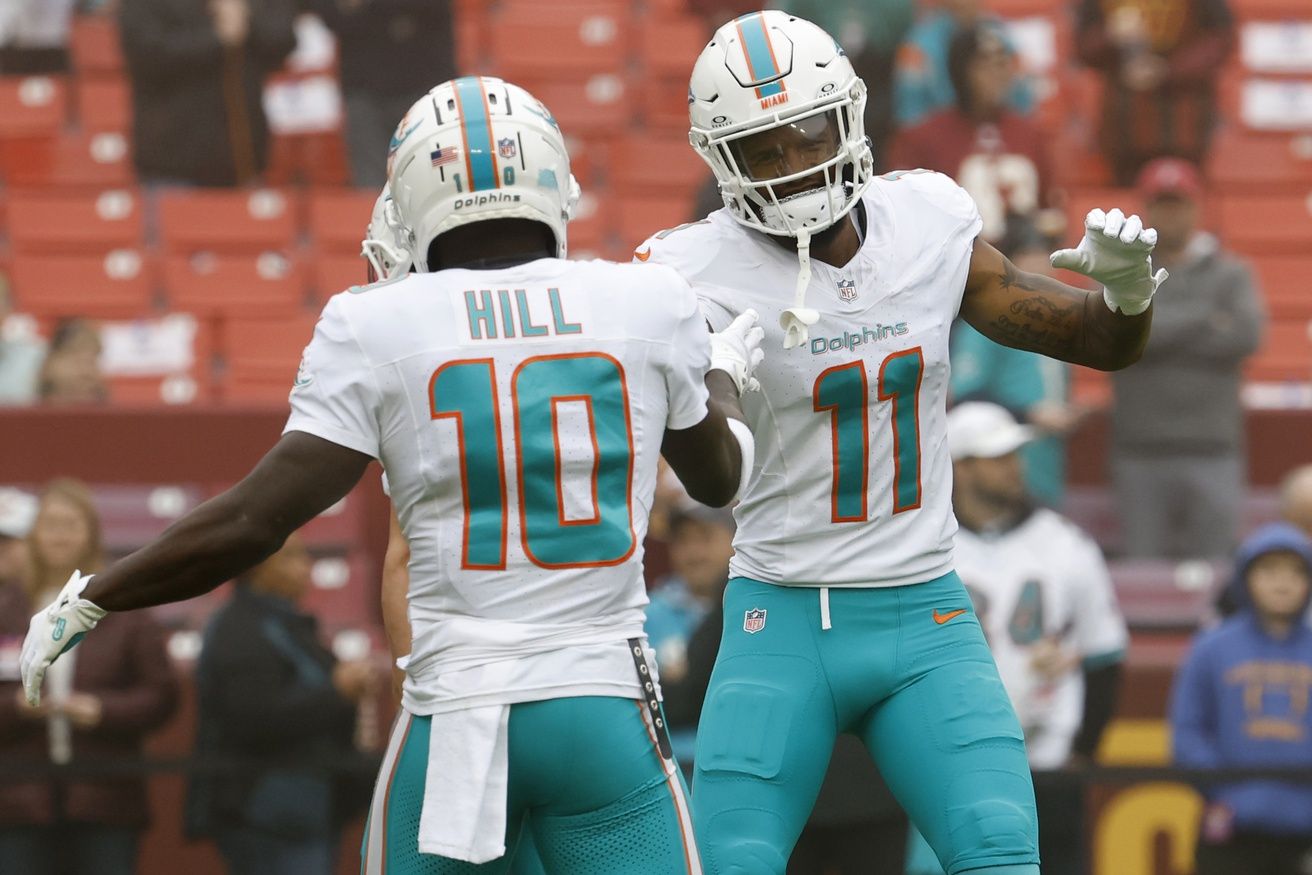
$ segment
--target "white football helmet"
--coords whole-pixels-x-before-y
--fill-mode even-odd
[[[390,279],[410,271],[411,257],[405,245],[406,236],[390,194],[390,187],[385,184],[375,203],[365,238],[362,242],[362,255],[368,262],[372,272],[371,281]]]
[[[833,225],[853,208],[873,178],[873,154],[864,130],[865,87],[835,39],[814,24],[783,11],[769,10],[744,15],[720,27],[694,65],[689,94],[691,144],[713,170],[727,208],[738,222],[765,233],[798,237],[803,229],[813,235]]]
[[[530,219],[550,226],[560,258],[566,255],[566,225],[578,196],[578,187],[571,174],[568,155],[559,127],[547,108],[524,89],[494,77],[464,77],[439,84],[410,108],[393,137],[388,160],[390,190],[403,231],[405,247],[419,271],[429,271],[428,250],[433,240],[446,231],[472,222],[510,218]]]

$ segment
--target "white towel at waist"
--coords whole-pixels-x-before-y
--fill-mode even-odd
[[[509,705],[489,705],[437,714],[431,717],[430,746],[418,839],[419,852],[480,864],[504,856],[507,810]]]

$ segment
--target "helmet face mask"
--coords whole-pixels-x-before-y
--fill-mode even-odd
[[[873,155],[864,131],[865,87],[834,40],[814,24],[783,12],[773,10],[745,16],[721,27],[696,63],[690,85],[691,144],[713,170],[729,213],[742,224],[769,234],[796,236],[803,228],[813,234],[831,226],[854,207],[873,176]]]
[[[389,186],[385,185],[375,203],[365,238],[362,242],[361,254],[369,264],[371,274],[370,282],[390,279],[409,271],[412,261],[406,242],[407,233],[401,222],[394,202],[391,197]]]

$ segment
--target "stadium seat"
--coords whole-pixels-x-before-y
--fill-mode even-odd
[[[1226,192],[1245,194],[1277,194],[1288,190],[1289,184],[1302,184],[1312,187],[1312,135],[1252,135],[1230,127],[1218,135],[1211,148],[1206,168],[1208,181]]]
[[[115,405],[184,405],[212,400],[213,329],[211,324],[190,314],[173,313],[158,318],[133,320],[129,322],[105,322],[101,324],[102,367],[109,384],[111,399]]]
[[[305,266],[294,258],[276,251],[254,254],[217,254],[209,252],[169,256],[164,262],[164,282],[167,300],[171,308],[206,316],[229,314],[269,317],[300,314],[304,309],[307,284]]]
[[[330,297],[353,286],[361,285],[367,282],[367,262],[359,255],[347,255],[334,252],[313,254],[309,259],[313,300],[319,306],[325,304]]]
[[[660,132],[682,133],[686,136],[689,126],[688,97],[688,77],[686,73],[681,76],[666,76],[644,77],[636,81],[636,91],[641,107],[641,116],[647,127]]]
[[[103,256],[90,256],[74,254],[44,255],[20,254],[15,256],[11,271],[11,279],[16,302],[22,311],[40,316],[83,316],[100,319],[133,318],[145,315],[153,310],[156,276],[155,264],[138,250],[124,249],[110,252]]]
[[[8,185],[36,188],[60,187],[82,189],[122,188],[131,185],[135,178],[128,138],[118,130],[94,133],[63,133],[50,137],[0,140],[0,173]]]
[[[611,185],[617,196],[623,198],[631,195],[658,194],[674,192],[692,193],[710,177],[710,170],[689,144],[687,137],[659,136],[648,133],[631,135],[616,143],[610,154]]]
[[[120,555],[140,548],[155,538],[169,525],[199,504],[206,497],[196,484],[161,484],[115,483],[113,484],[91,484],[92,499],[101,518],[104,546],[111,554]]]
[[[1145,559],[1132,560],[1123,559],[1108,564],[1116,596],[1127,624],[1136,629],[1171,629],[1192,630],[1209,615],[1216,589],[1229,575],[1229,569],[1203,561],[1181,562]]]
[[[142,242],[142,203],[136,191],[129,189],[114,189],[93,193],[63,193],[28,191],[13,191],[9,199],[9,236],[11,244],[17,251],[36,252],[102,254],[116,248],[138,248]]]
[[[74,18],[70,34],[70,50],[74,67],[80,75],[123,72],[124,61],[121,49],[116,18],[108,14],[94,15],[79,15]]]
[[[362,189],[341,189],[337,190],[318,190],[311,192],[308,202],[308,231],[314,246],[321,252],[358,255],[367,228],[378,191]]]
[[[628,99],[629,88],[624,77],[610,74],[599,74],[588,78],[526,80],[521,84],[547,106],[557,120],[563,133],[568,137],[613,137],[626,130],[633,119],[633,102]],[[684,92],[686,114],[686,84]]]
[[[0,76],[0,138],[13,137],[48,136],[60,131],[67,117],[67,84],[62,78],[49,76]]]
[[[132,125],[132,97],[128,79],[120,76],[81,77],[75,84],[75,102],[78,122],[85,131],[127,131]]]
[[[303,609],[314,614],[325,629],[357,628],[373,624],[378,611],[376,591],[371,584],[378,578],[376,568],[361,550],[314,550],[314,562],[311,573],[312,584],[300,604]]]
[[[625,250],[626,256],[644,240],[658,231],[675,227],[691,220],[693,201],[691,194],[639,198],[635,197],[619,199],[617,223],[619,238],[616,244]]]
[[[1248,360],[1245,367],[1245,375],[1248,380],[1277,382],[1284,381],[1307,382],[1312,376],[1312,340],[1309,336],[1309,321],[1300,319],[1290,319],[1281,321],[1274,321],[1267,326],[1263,344],[1256,356]]]
[[[493,17],[489,34],[489,62],[501,77],[514,81],[523,78],[585,76],[602,73],[621,74],[630,55],[629,16],[606,6],[559,4],[554,3],[535,11],[524,11],[517,7],[504,10]]]
[[[299,532],[308,547],[316,552],[331,550],[347,551],[359,540],[363,529],[368,525],[365,519],[365,501],[361,495],[352,492],[305,525]]]
[[[1249,20],[1290,21],[1309,18],[1309,14],[1306,0],[1230,0],[1230,8],[1235,17],[1241,20]]]
[[[312,337],[317,314],[302,312],[286,318],[272,319],[229,318],[220,323],[221,352],[226,366],[221,387],[223,399],[227,402],[285,406],[294,381],[300,356]]]
[[[1253,263],[1270,316],[1275,320],[1312,319],[1312,254],[1261,256],[1254,259]]]
[[[349,184],[349,172],[345,144],[340,130],[298,134],[276,134],[271,141],[269,163],[265,174],[266,184],[276,187],[298,184],[336,188]]]
[[[1221,235],[1229,246],[1244,254],[1276,253],[1305,254],[1312,250],[1312,187],[1304,186],[1292,186],[1286,195],[1231,195],[1221,197],[1218,206]]]
[[[175,253],[202,251],[256,253],[266,251],[286,251],[292,249],[299,232],[299,202],[291,193],[277,190],[234,191],[215,189],[165,191],[159,195],[156,203],[161,245]]]
[[[696,15],[674,15],[649,12],[640,22],[638,32],[640,56],[644,77],[688,78],[696,60],[710,39],[706,24]]]
[[[593,258],[612,254],[611,238],[614,227],[614,206],[616,198],[605,189],[593,189],[585,192],[576,207],[575,214],[568,227],[569,257],[579,259]],[[621,244],[617,260],[627,261],[630,253]]]

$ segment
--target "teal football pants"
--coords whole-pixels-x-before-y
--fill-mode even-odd
[[[988,875],[1038,875],[1036,812],[1023,736],[966,593],[955,572],[923,584],[887,588],[809,588],[777,586],[745,578],[731,579],[725,593],[724,629],[697,736],[691,812],[708,875],[781,875],[818,794],[837,732],[852,732],[862,739],[894,794],[951,875],[977,870]]]
[[[481,865],[418,853],[418,834],[428,763],[430,718],[401,713],[381,768],[362,848],[364,875],[511,875],[532,870],[532,858],[518,860],[517,844],[524,831],[530,831],[543,870],[550,875],[699,875],[702,871],[694,843],[683,780],[674,761],[661,759],[646,708],[636,700],[608,697],[572,697],[511,705],[508,733],[507,855]]]

